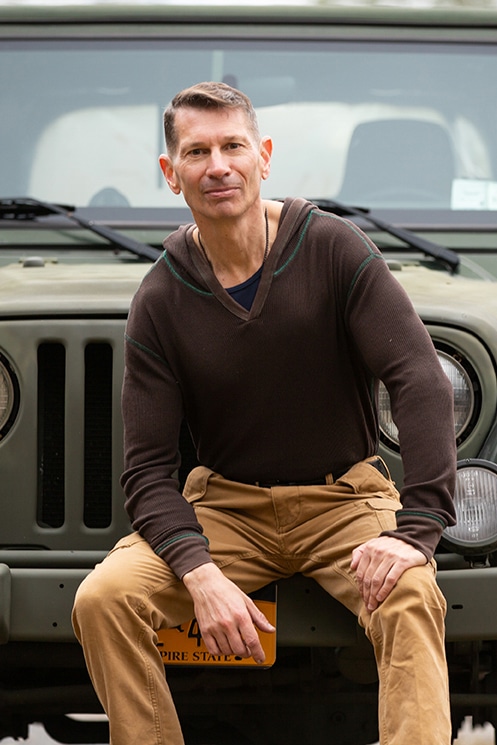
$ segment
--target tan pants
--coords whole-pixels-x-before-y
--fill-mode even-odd
[[[227,576],[248,593],[276,579],[299,572],[312,578],[357,615],[375,649],[380,682],[379,713],[381,745],[450,745],[451,735],[447,674],[444,647],[445,601],[435,582],[434,563],[407,570],[387,599],[372,615],[365,609],[349,565],[353,548],[395,525],[395,510],[399,508],[398,494],[392,483],[367,462],[361,462],[335,483],[320,486],[263,488],[231,482],[203,467],[193,470],[185,487],[185,496],[193,504],[210,543],[212,557]],[[110,721],[112,745],[183,745],[183,738],[165,676],[163,663],[156,647],[156,629],[181,624],[193,615],[189,596],[183,585],[142,538],[135,534],[122,539],[81,585],[76,597],[73,621],[76,634],[82,644],[92,681]]]

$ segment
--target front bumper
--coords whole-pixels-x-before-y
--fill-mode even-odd
[[[0,644],[11,642],[75,642],[71,621],[71,612],[75,594],[80,583],[96,564],[103,559],[105,552],[27,551],[0,551]],[[294,646],[333,647],[352,646],[357,642],[359,630],[355,617],[340,604],[328,595],[312,580],[298,576],[278,582],[278,600],[277,621],[279,646]],[[471,568],[456,557],[453,562],[445,561],[437,574],[437,581],[447,600],[446,641],[472,641],[497,639],[497,567]]]

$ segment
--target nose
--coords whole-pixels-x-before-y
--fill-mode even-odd
[[[231,169],[230,167],[229,158],[226,153],[225,153],[220,150],[212,150],[208,159],[206,174],[212,178],[221,178],[229,173]]]

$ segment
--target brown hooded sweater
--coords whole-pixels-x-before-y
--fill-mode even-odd
[[[377,379],[383,380],[390,393],[394,418],[398,427],[405,476],[395,536],[414,545],[430,559],[444,527],[455,522],[451,495],[454,487],[456,457],[451,386],[440,365],[431,340],[407,296],[372,242],[352,223],[322,211],[303,199],[287,199],[282,210],[278,233],[264,267],[252,309],[246,311],[223,289],[193,241],[193,225],[182,227],[164,241],[164,253],[147,274],[133,300],[127,325],[123,412],[125,428],[125,469],[122,479],[128,512],[134,526],[180,576],[210,559],[206,542],[192,508],[179,492],[175,472],[179,464],[178,435],[183,416],[188,422],[202,464],[227,478],[243,482],[313,480],[328,473],[337,473],[377,452],[379,435],[376,407]]]

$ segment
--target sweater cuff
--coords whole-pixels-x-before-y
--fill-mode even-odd
[[[439,543],[441,535],[446,525],[444,520],[438,516],[429,513],[406,510],[400,510],[396,513],[397,523],[397,529],[382,532],[381,535],[394,537],[402,540],[412,545],[426,556],[428,562],[431,560]]]
[[[169,541],[162,544],[155,549],[155,553],[159,555],[170,567],[177,577],[181,580],[185,574],[198,566],[213,561],[209,551],[209,546],[207,538],[197,533],[180,535]]]

